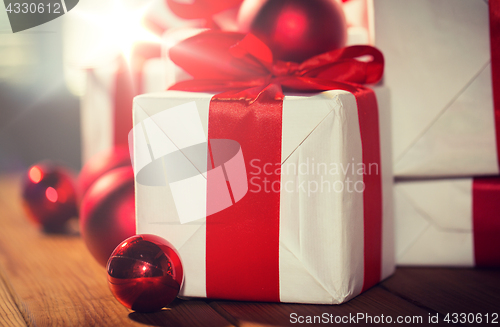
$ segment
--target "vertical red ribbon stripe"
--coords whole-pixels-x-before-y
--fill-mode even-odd
[[[206,285],[207,297],[212,298],[242,300],[279,302],[279,236],[280,194],[276,192],[266,192],[262,190],[256,193],[250,190],[241,200],[227,209],[207,217],[206,230]],[[231,139],[240,143],[248,172],[252,159],[259,159],[261,163],[270,163],[274,165],[281,162],[282,118],[282,101],[270,101],[258,100],[250,105],[244,101],[221,101],[212,99],[209,110],[208,139]],[[280,180],[280,176],[274,174],[264,176],[269,180],[269,184]],[[207,184],[211,182],[209,177]]]
[[[490,38],[491,64],[493,97],[496,131],[497,153],[499,169],[500,171],[500,1],[494,0],[489,0],[489,5]]]
[[[472,204],[473,206],[473,237],[475,264],[481,267],[496,267],[500,266],[500,212],[499,208],[500,200],[500,177],[485,177],[483,178],[474,178],[472,194],[473,198]]]
[[[132,107],[133,99],[137,92],[135,91],[134,82],[125,59],[121,56],[118,60],[118,69],[115,75],[114,91],[113,124],[113,145],[128,145],[128,134],[131,129],[133,124],[132,111]]]
[[[143,93],[143,71],[144,63],[149,59],[161,56],[161,47],[157,44],[144,43],[136,45],[131,55],[131,60],[129,64],[123,56],[118,57],[118,67],[115,75],[113,95],[113,145],[128,145],[128,134],[133,126],[133,117],[132,113],[133,103],[133,99],[135,96]]]
[[[360,90],[354,93],[357,103],[362,146],[363,156],[363,161],[366,171],[363,177],[365,185],[365,189],[363,193],[364,217],[364,279],[362,291],[365,291],[379,282],[381,278],[382,244],[382,219],[383,215],[382,208],[382,172],[380,148],[380,141],[378,107],[375,94],[371,89],[360,87]],[[373,167],[377,167],[376,171],[373,171]]]

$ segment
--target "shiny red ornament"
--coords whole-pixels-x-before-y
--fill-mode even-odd
[[[117,146],[97,154],[87,161],[81,171],[78,177],[78,185],[81,196],[83,197],[92,184],[100,178],[104,174],[116,168],[121,167],[131,166],[131,160],[128,147],[124,146]]]
[[[80,231],[83,239],[87,247],[96,260],[102,265],[105,266],[109,257],[117,245],[127,238],[134,235],[136,230],[135,223],[134,173],[132,167],[122,167],[113,170],[107,173],[97,180],[89,189],[83,198],[80,209]]]
[[[242,32],[251,32],[269,46],[273,53],[275,59],[287,61],[301,62],[315,55],[344,47],[347,39],[347,27],[342,5],[335,0],[247,0],[241,6],[238,20]]]
[[[78,215],[76,186],[74,180],[73,174],[65,168],[56,164],[47,161],[36,164],[29,168],[22,181],[22,199],[23,205],[28,215],[36,224],[40,225],[47,231],[57,231],[61,229],[67,220]]]
[[[108,285],[115,298],[127,308],[140,312],[155,312],[168,305],[178,296],[183,280],[183,269],[179,254],[169,242],[158,236],[146,234],[131,237],[124,241],[114,250],[107,263]]]

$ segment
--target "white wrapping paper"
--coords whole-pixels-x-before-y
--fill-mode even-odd
[[[404,265],[445,266],[474,266],[472,216],[472,178],[449,179],[422,181],[408,181],[395,183],[394,193],[395,201],[396,250],[397,264]]]
[[[303,190],[280,191],[280,243],[279,247],[280,297],[281,302],[322,303],[334,304],[346,301],[360,293],[363,283],[363,195],[357,192],[319,192],[307,187]],[[185,282],[180,294],[184,296],[206,297],[205,278],[205,218],[195,220],[189,223],[182,223],[183,212],[178,208],[187,208],[184,202],[176,200],[178,189],[174,189],[164,166],[159,168],[160,177],[150,179],[151,184],[158,180],[157,186],[145,185],[136,174],[160,155],[206,142],[208,130],[208,113],[211,94],[168,91],[136,97],[134,101],[134,150],[136,181],[137,232],[157,234],[169,240],[178,250],[182,258],[185,272]],[[361,142],[355,97],[346,91],[330,91],[311,96],[286,96],[283,106],[282,150],[283,165],[281,184],[318,181],[320,176],[307,173],[294,173],[285,169],[287,164],[306,165],[311,169],[313,163],[347,165],[361,162]],[[394,271],[392,204],[392,183],[390,147],[390,127],[386,88],[376,88],[379,103],[382,165],[380,171],[383,175],[383,234],[381,274],[383,279]],[[192,189],[190,196],[185,198],[193,213],[206,211],[206,188],[202,178],[197,181],[192,179],[180,181]],[[321,175],[322,180],[331,184],[345,182],[348,177],[352,182],[361,181],[363,177],[349,170],[343,172]],[[199,169],[190,157],[191,167],[188,161],[182,169]],[[255,167],[246,167],[247,173]]]
[[[421,0],[417,1],[377,0],[375,4],[375,21],[376,45],[384,54],[386,61],[384,83],[391,89],[394,169],[395,176],[469,176],[499,173],[497,155],[491,79],[489,26],[487,1],[479,0],[458,1],[452,0]]]
[[[81,108],[80,112],[81,118],[82,148],[82,158],[84,163],[97,153],[108,149],[113,146],[114,120],[114,109],[115,75],[118,69],[118,63],[115,61],[104,65],[100,65],[95,68],[87,70],[86,86],[86,90],[81,100]],[[165,65],[162,60],[159,58],[146,61],[143,68],[143,88],[145,93],[164,90],[167,88],[166,81]]]

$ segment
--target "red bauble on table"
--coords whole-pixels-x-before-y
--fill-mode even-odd
[[[238,19],[239,25],[243,32],[251,32],[269,46],[273,53],[275,59],[287,61],[301,62],[313,56],[345,46],[347,35],[347,29],[345,17],[341,5],[335,0],[246,0],[241,6]]]
[[[29,217],[36,223],[41,226],[47,231],[60,231],[68,219],[78,216],[76,188],[73,175],[70,171],[59,165],[47,161],[36,164],[29,168],[26,174],[23,178],[22,187],[22,195],[23,205]]]
[[[80,230],[84,241],[87,247],[96,260],[102,265],[105,266],[109,257],[117,245],[127,238],[135,234],[135,210],[134,187],[134,175],[132,167],[122,167],[113,170],[104,175],[91,186],[85,195],[82,201],[80,211]]]
[[[100,178],[104,174],[116,168],[120,167],[131,166],[131,160],[128,147],[124,146],[117,146],[104,151],[97,154],[87,161],[81,171],[78,177],[78,184],[81,196],[83,197],[92,184]]]
[[[151,312],[159,310],[169,304],[178,296],[183,280],[183,268],[179,255],[173,246],[163,238],[154,235],[144,234],[134,236],[121,243],[113,252],[107,264],[108,282],[111,291],[118,301],[128,308],[140,312]]]

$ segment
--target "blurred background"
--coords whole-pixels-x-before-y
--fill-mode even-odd
[[[102,148],[102,144],[111,143],[111,122],[106,126],[106,115],[111,116],[101,102],[100,93],[106,95],[104,100],[109,102],[113,93],[111,79],[118,57],[123,54],[130,66],[131,47],[138,42],[151,42],[157,45],[168,45],[167,36],[171,31],[173,36],[177,28],[203,28],[215,24],[224,30],[238,30],[237,19],[239,0],[227,0],[230,6],[208,18],[192,17],[185,19],[171,11],[164,0],[81,0],[76,7],[63,16],[36,27],[16,33],[12,33],[5,6],[0,5],[0,173],[22,171],[38,161],[50,159],[78,171],[83,161],[88,159],[88,148],[94,150]],[[369,7],[365,0],[351,1],[343,3],[348,25],[348,44],[373,44],[373,36],[366,25]],[[89,91],[89,69],[94,70],[100,79],[95,91]],[[163,90],[166,79],[160,76],[157,63],[151,75],[157,76],[154,87]],[[81,114],[81,96],[90,94],[86,102],[82,101],[87,116]],[[104,86],[103,75],[109,82],[110,86]],[[145,86],[143,91],[159,91]],[[179,0],[179,3],[190,3],[189,0]],[[191,16],[189,7],[184,15]],[[258,4],[261,0],[247,2]],[[82,120],[87,129],[82,130]],[[145,75],[149,66],[144,65]],[[99,130],[101,125],[106,127],[103,131]],[[81,134],[86,135],[83,143]]]
[[[65,82],[63,64],[63,19],[57,19],[31,29],[13,34],[10,27],[6,11],[2,8],[0,12],[0,173],[23,170],[39,160],[50,159],[58,161],[76,170],[81,167],[79,98],[68,90]]]

